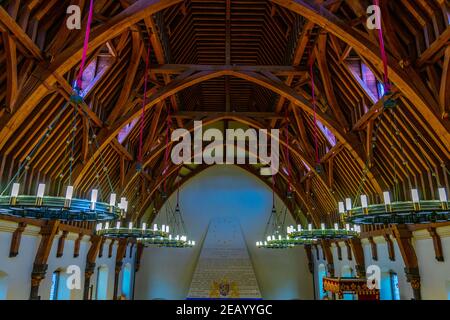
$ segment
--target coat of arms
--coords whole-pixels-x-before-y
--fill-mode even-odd
[[[239,293],[238,286],[236,282],[231,282],[225,279],[223,279],[219,281],[213,281],[210,292],[209,297],[212,298],[239,298]]]

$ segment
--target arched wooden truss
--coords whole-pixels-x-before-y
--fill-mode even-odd
[[[381,1],[390,75],[398,107],[390,121],[383,115],[375,154],[370,153],[374,127],[382,106],[362,74],[355,73],[355,65],[370,71],[374,78],[382,79],[382,64],[375,30],[367,30],[365,11],[371,1],[259,0],[254,1],[226,0],[203,1],[197,0],[130,0],[118,1],[96,0],[93,30],[90,38],[88,65],[93,65],[93,76],[86,81],[86,104],[81,106],[76,121],[83,133],[76,140],[76,156],[73,176],[78,194],[87,194],[95,183],[106,189],[109,184],[128,199],[136,214],[131,219],[138,220],[149,205],[158,200],[157,191],[163,180],[173,190],[175,181],[184,181],[202,169],[184,167],[170,166],[171,175],[163,177],[165,141],[165,122],[169,107],[176,127],[192,128],[194,119],[226,128],[230,122],[254,128],[282,128],[288,119],[289,139],[280,143],[289,148],[297,207],[317,222],[335,214],[337,201],[356,194],[360,187],[374,201],[398,179],[402,197],[406,197],[410,185],[418,186],[425,197],[435,198],[438,185],[449,188],[450,130],[449,113],[450,53],[449,7],[444,0]],[[68,99],[81,57],[84,32],[65,28],[66,8],[71,4],[81,5],[84,29],[88,2],[82,0],[49,2],[45,1],[15,0],[3,2],[0,7],[0,65],[3,71],[0,81],[0,186],[4,186],[34,147],[57,112]],[[56,186],[67,183],[68,171],[65,142],[74,117],[69,111],[64,113],[50,136],[32,158],[25,176],[25,193],[32,193],[39,181],[52,182],[52,195],[62,191]],[[119,143],[118,134],[140,116],[143,92],[143,77],[146,48],[151,43],[151,92],[145,106],[144,171],[136,172],[139,126],[132,126],[124,140]],[[315,63],[315,80],[318,104],[317,117],[338,140],[334,146],[322,131],[318,131],[319,157],[325,172],[319,174],[315,171],[313,110],[308,66],[311,61]],[[288,177],[280,172],[281,179],[277,179],[277,193],[286,193]],[[111,182],[102,175],[96,183],[96,168],[107,167]],[[367,180],[361,187],[360,182],[365,163],[370,163]],[[91,131],[97,135],[98,148],[89,147]],[[282,167],[287,159],[282,155]]]

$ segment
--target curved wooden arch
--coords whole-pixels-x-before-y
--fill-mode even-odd
[[[223,120],[232,120],[237,122],[248,126],[254,129],[264,129],[264,126],[258,122],[252,119],[246,117],[229,115],[221,115],[223,116],[212,117],[206,118],[202,120],[203,126],[208,126]],[[298,158],[309,166],[311,170],[319,179],[323,183],[327,190],[331,193],[326,183],[320,175],[316,171],[313,164],[312,160],[304,156],[301,152],[283,139],[278,139],[279,144],[283,146],[288,148],[290,152]],[[158,148],[148,157],[144,161],[142,165],[144,169],[147,166],[167,148],[171,146],[175,143],[171,141],[169,143]],[[139,173],[132,171],[126,178],[127,182],[122,191],[124,193],[135,178],[139,176]],[[194,129],[193,125],[185,130],[187,130],[192,133]],[[292,134],[289,134],[289,140],[293,140]],[[269,131],[267,136],[273,137]]]
[[[158,178],[152,186],[143,203],[140,210],[136,213],[138,213],[134,218],[134,223],[141,218],[147,208],[150,206],[153,195],[159,188],[163,182],[171,177],[174,173],[178,173],[178,170],[183,166],[182,164],[178,165],[172,164],[167,170],[164,175],[160,174]],[[311,214],[310,215],[313,221],[317,227],[320,223],[320,219],[315,214],[310,202],[306,197],[306,195],[302,193],[301,188],[295,181],[290,181],[286,174],[279,172],[279,173],[283,180],[287,182],[292,184],[292,190],[298,197],[308,210],[307,214]],[[260,176],[253,172],[247,170],[249,172],[253,174],[262,181],[267,184],[267,181]],[[210,167],[215,165],[209,166],[205,166],[201,171],[205,170]],[[283,197],[279,193],[278,195],[286,205]],[[246,170],[246,169],[245,166],[239,165],[235,165],[242,168]]]
[[[224,76],[234,76],[254,83],[264,87],[282,96],[311,115],[314,114],[314,109],[310,102],[298,94],[291,88],[281,82],[254,72],[235,70],[227,68],[221,70],[207,71],[202,71],[195,73],[191,72],[186,76],[182,76],[174,80],[150,97],[148,102],[145,106],[145,111],[173,95],[185,89],[208,80]],[[75,184],[79,183],[81,179],[87,171],[92,162],[101,152],[117,135],[123,127],[141,115],[142,110],[141,106],[137,106],[125,116],[120,119],[111,129],[107,129],[100,133],[98,137],[99,141],[99,146],[95,153],[75,175]],[[316,113],[317,118],[345,145],[363,169],[365,165],[364,154],[356,136],[352,134],[345,134],[337,122],[331,117],[318,110]],[[367,175],[373,186],[380,195],[382,191],[379,183],[370,170]]]
[[[24,91],[20,93],[21,100],[16,101],[15,112],[7,118],[4,125],[0,127],[0,150],[19,126],[32,111],[37,104],[51,91],[51,86],[60,81],[67,82],[62,76],[76,66],[75,65],[81,61],[84,38],[79,36],[76,41],[66,49],[51,63],[43,62],[33,73],[28,79],[26,83],[23,87]],[[112,39],[119,35],[127,29],[145,18],[175,4],[182,2],[184,0],[139,0],[134,3],[104,24],[93,29],[89,40],[88,55],[107,41]]]
[[[363,34],[358,32],[321,5],[318,5],[308,0],[269,0],[292,11],[300,15],[331,33],[352,47],[376,66],[379,70],[383,70],[383,64],[380,54],[379,47]],[[411,66],[401,68],[400,61],[390,54],[388,61],[390,79],[405,96],[412,101],[423,116],[430,122],[431,126],[445,147],[450,151],[450,121],[442,119],[438,111],[439,110],[438,103],[428,89],[424,86],[421,78]]]
[[[298,221],[295,216],[293,212],[295,208],[291,204],[287,203],[286,199],[283,195],[281,190],[279,188],[275,187],[274,191],[280,200],[289,210],[292,217],[296,222]],[[162,203],[155,211],[159,211],[164,204],[173,194],[179,188],[180,188],[195,176],[188,176],[183,178],[177,186],[177,188],[173,188],[167,195],[167,200]],[[252,175],[265,184],[268,188],[272,189],[272,185],[266,180],[262,179],[260,175],[250,169],[246,166],[236,164],[235,166],[247,172]],[[209,166],[207,165],[203,165],[194,173],[197,175],[208,169],[212,168],[214,165]]]

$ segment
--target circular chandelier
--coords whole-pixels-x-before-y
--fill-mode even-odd
[[[123,216],[127,210],[127,202],[124,197],[118,205],[116,201],[116,195],[111,187],[109,202],[98,201],[102,196],[100,188],[92,188],[90,199],[86,199],[74,197],[75,188],[72,184],[72,175],[75,158],[74,151],[77,134],[78,111],[82,111],[87,120],[88,126],[89,146],[93,155],[94,153],[92,143],[98,144],[95,133],[88,117],[79,105],[85,103],[78,90],[74,88],[74,93],[61,109],[46,130],[44,134],[22,163],[13,177],[0,194],[0,215],[37,219],[71,221],[104,221],[117,219]],[[28,171],[36,153],[40,148],[44,141],[50,137],[53,130],[61,117],[68,109],[68,105],[73,105],[73,122],[72,127],[65,138],[67,146],[66,150],[67,166],[62,166],[59,178],[57,195],[46,195],[46,183],[38,183],[36,195],[20,194],[21,186],[20,182]],[[110,181],[107,168],[103,160],[102,154],[100,154],[102,168],[101,172],[105,173],[108,181]],[[60,183],[66,184],[66,191],[64,196],[60,196]],[[65,177],[64,167],[69,168],[69,174],[65,182],[62,181]],[[96,178],[99,186],[100,173],[96,173]]]
[[[274,236],[268,236],[266,241],[257,241],[255,245],[259,248],[274,249],[280,249],[293,248],[300,245],[307,245],[316,244],[317,242],[316,240],[310,239],[292,239],[288,237],[282,237],[280,234],[278,238]]]
[[[138,238],[137,240],[145,246],[154,246],[172,248],[190,248],[195,246],[195,241],[189,240],[188,240],[186,236],[180,236],[178,235],[174,237],[170,234],[165,238],[161,237],[151,238]]]
[[[14,182],[10,196],[0,196],[0,214],[18,217],[54,220],[75,221],[103,221],[116,219],[124,214],[126,208],[119,205],[118,207],[115,202],[116,194],[111,194],[110,203],[97,202],[98,189],[92,189],[90,200],[73,198],[73,187],[68,186],[65,197],[45,196],[45,184],[39,184],[36,196],[26,195],[19,195],[20,184]]]
[[[114,238],[127,238],[146,239],[159,238],[164,239],[169,237],[169,229],[170,229],[168,225],[163,225],[160,227],[156,224],[153,225],[153,228],[147,228],[146,223],[142,223],[141,227],[134,226],[132,222],[129,222],[127,227],[123,227],[120,221],[117,221],[115,226],[111,227],[109,222],[106,222],[104,227],[102,223],[98,224],[96,230],[97,235]]]
[[[450,214],[449,209],[450,205],[447,198],[446,192],[444,188],[439,188],[439,200],[420,200],[418,189],[411,189],[411,201],[401,201],[391,202],[390,193],[387,191],[383,192],[384,204],[376,204],[368,205],[367,195],[361,195],[361,205],[352,209],[352,204],[351,199],[347,198],[345,204],[339,201],[339,212],[343,220],[349,222],[359,224],[414,224],[444,222],[450,221]]]
[[[164,191],[162,194],[163,199],[167,199],[165,203],[165,210],[164,215],[160,219],[173,226],[173,234],[169,233],[169,228],[167,227],[167,232],[165,236],[149,237],[139,237],[137,240],[145,246],[153,246],[169,248],[191,248],[195,246],[196,242],[192,240],[188,240],[186,228],[181,212],[179,202],[179,186],[177,189],[177,202],[175,208],[172,207],[171,202],[167,198],[167,193]]]
[[[419,190],[411,184],[411,180],[408,176],[410,196],[409,199],[400,195],[398,174],[395,168],[392,176],[394,177],[394,195],[392,200],[390,191],[384,191],[382,195],[383,203],[378,203],[370,204],[368,196],[362,192],[363,187],[368,172],[369,164],[367,161],[363,172],[357,196],[353,202],[359,204],[353,208],[351,198],[346,198],[345,201],[338,202],[338,211],[343,223],[351,223],[363,225],[411,224],[423,224],[445,222],[450,221],[449,203],[446,190],[438,180],[437,182],[438,200],[432,199],[420,199]],[[372,151],[372,155],[376,147],[377,137],[380,126],[381,120],[385,111],[389,112],[388,120],[391,126],[391,149],[396,149],[394,135],[399,135],[400,131],[396,123],[396,119],[394,112],[397,104],[390,102],[389,92],[382,97],[385,101],[381,113],[376,120],[373,136]],[[408,163],[404,155],[403,146],[399,144],[400,149],[399,153],[402,157],[401,161],[406,167]],[[437,174],[433,168],[429,167],[430,172],[437,177]],[[417,137],[424,138],[415,128]],[[419,141],[414,137],[415,144],[419,146]]]
[[[343,240],[350,239],[355,237],[359,237],[361,230],[360,226],[356,225],[350,226],[350,224],[346,224],[345,229],[341,229],[338,223],[334,223],[334,228],[327,228],[323,222],[320,229],[314,229],[312,224],[308,224],[308,228],[306,230],[299,224],[296,230],[293,226],[288,227],[287,231],[289,239],[300,240]]]

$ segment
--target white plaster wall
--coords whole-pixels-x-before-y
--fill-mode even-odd
[[[13,258],[9,258],[9,253],[12,234],[17,227],[17,223],[0,220],[0,272],[5,272],[8,276],[7,281],[8,285],[7,300],[28,300],[31,286],[31,275],[36,252],[38,248],[40,239],[39,228],[34,226],[27,226],[22,235],[21,243],[19,251],[19,255]],[[48,267],[46,277],[41,282],[39,289],[39,294],[42,300],[47,300],[49,298],[53,272],[59,269],[64,271],[70,265],[76,265],[80,267],[81,271],[81,289],[71,291],[71,300],[79,300],[83,298],[84,274],[87,253],[90,246],[89,237],[85,236],[81,241],[79,255],[76,259],[73,257],[75,241],[79,234],[68,233],[64,247],[64,253],[62,257],[58,258],[56,256],[58,241],[61,233],[55,237],[48,260]],[[114,245],[112,258],[108,258],[109,239],[104,244],[103,258],[97,258],[95,272],[91,279],[91,285],[94,285],[94,291],[93,298],[95,299],[97,272],[99,265],[105,265],[109,268],[108,279],[108,298],[112,299],[113,295],[114,271],[117,246],[117,241]],[[130,258],[131,245],[127,249],[127,254],[123,261],[123,265],[129,262],[132,266],[132,281],[134,274],[134,268],[135,248],[133,248],[132,257]],[[121,292],[122,278],[122,271],[119,277],[119,283],[118,296]]]
[[[141,270],[137,273],[135,299],[185,299],[187,295],[208,223],[212,217],[225,216],[233,216],[239,218],[261,292],[264,299],[312,299],[312,277],[308,270],[305,252],[303,247],[287,250],[257,249],[254,242],[262,239],[271,210],[272,202],[271,190],[259,180],[239,167],[224,165],[209,168],[185,184],[180,191],[180,205],[189,234],[192,239],[197,241],[197,247],[189,249],[145,248],[141,262]],[[174,194],[169,200],[175,205],[176,200]],[[281,207],[278,199],[277,206]]]

